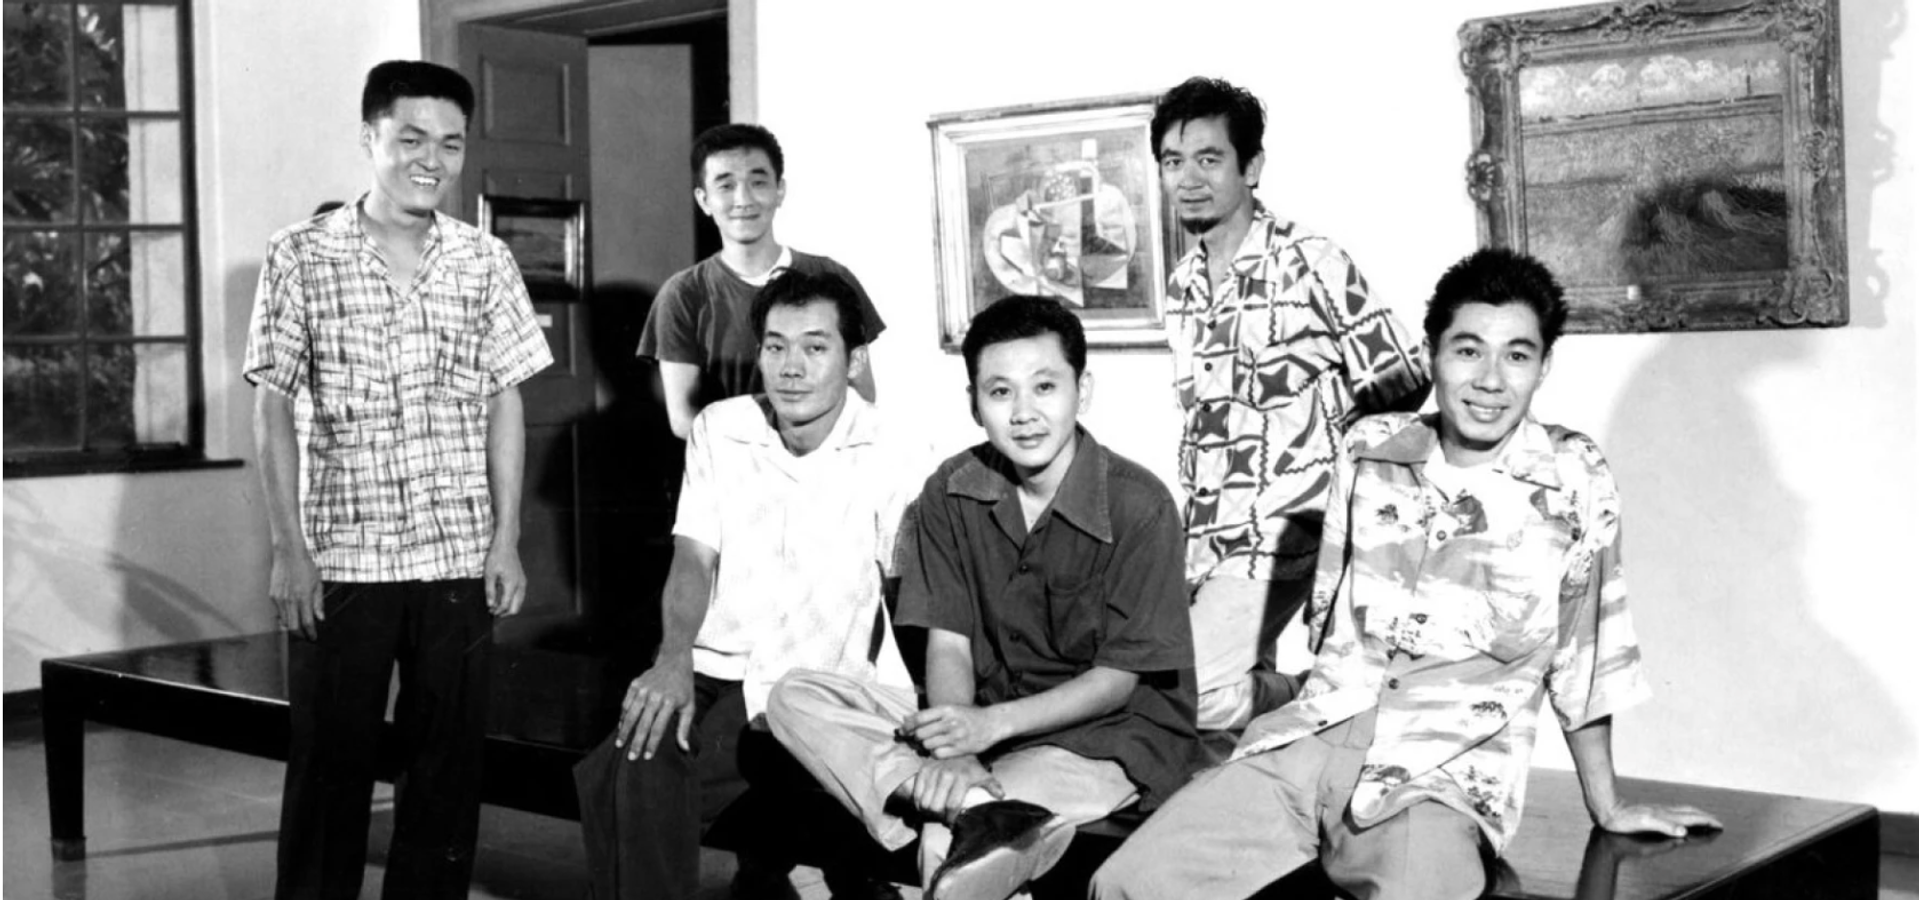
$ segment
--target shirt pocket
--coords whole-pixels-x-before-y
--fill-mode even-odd
[[[1241,345],[1242,350],[1237,359],[1242,398],[1257,409],[1269,411],[1287,407],[1309,392],[1326,371],[1338,365],[1339,361],[1335,337],[1328,323],[1310,307],[1278,304],[1257,315],[1243,313]]]
[[[477,333],[447,329],[440,329],[433,359],[431,388],[433,399],[449,402],[480,402],[486,398],[487,373],[482,363],[482,339]]]
[[[1572,537],[1558,523],[1535,517],[1489,551],[1494,561],[1488,590],[1481,593],[1480,625],[1467,633],[1475,648],[1504,663],[1532,654],[1555,639],[1558,622],[1559,583]]]
[[[1072,577],[1049,579],[1045,586],[1049,643],[1063,660],[1090,664],[1099,646],[1105,617],[1102,587],[1098,577],[1086,577],[1079,572]]]
[[[313,390],[317,432],[352,438],[384,423],[391,411],[386,389],[388,383],[387,326],[385,316],[378,313],[322,318],[314,324],[315,339],[312,357]]]

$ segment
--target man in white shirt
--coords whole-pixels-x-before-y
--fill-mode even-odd
[[[848,390],[866,365],[861,304],[855,287],[835,275],[791,270],[773,279],[754,301],[752,317],[766,393],[732,398],[707,406],[692,422],[675,530],[675,551],[664,591],[662,640],[653,665],[630,684],[616,731],[575,769],[595,897],[695,897],[703,810],[718,811],[743,789],[740,759],[764,753],[784,754],[763,724],[767,692],[786,670],[801,667],[911,687],[883,614],[881,578],[891,566],[896,529],[927,457],[883,425],[876,407]],[[776,882],[774,896],[791,891]]]

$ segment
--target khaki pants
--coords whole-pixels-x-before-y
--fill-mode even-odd
[[[1268,581],[1229,577],[1209,577],[1196,591],[1191,610],[1198,692],[1198,728],[1208,731],[1244,727],[1253,716],[1268,710],[1255,710],[1254,670],[1273,671],[1279,635],[1310,594],[1313,578],[1309,577],[1285,581]]]
[[[909,691],[822,672],[794,671],[775,685],[768,702],[768,721],[775,736],[822,785],[865,823],[872,836],[890,851],[912,842],[915,830],[887,808],[889,797],[931,760],[895,738],[896,728],[919,707],[915,696]],[[1056,747],[1038,745],[995,758],[988,767],[1009,798],[1035,803],[1055,812],[1055,821],[1075,825],[1100,819],[1137,798],[1136,789],[1118,763],[1087,758]],[[920,865],[923,882],[943,863],[952,835],[943,823],[930,821],[920,824]]]
[[[1362,828],[1354,822],[1347,807],[1373,734],[1374,713],[1370,711],[1285,747],[1205,770],[1158,809],[1095,874],[1092,895],[1100,900],[1248,897],[1317,857],[1331,882],[1361,900],[1472,900],[1486,888],[1479,827],[1474,819],[1438,802],[1420,801],[1383,821]]]

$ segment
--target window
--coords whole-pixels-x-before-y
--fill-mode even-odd
[[[183,0],[5,3],[4,8],[4,404],[6,477],[166,466],[200,459],[203,433],[198,324],[188,10]]]

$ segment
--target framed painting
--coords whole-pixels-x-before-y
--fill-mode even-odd
[[[1845,325],[1848,309],[1838,23],[1834,0],[1755,0],[1709,3],[1640,0],[1467,21],[1459,31],[1461,63],[1468,79],[1475,141],[1467,166],[1468,191],[1477,203],[1479,243],[1524,250],[1549,266],[1566,285],[1574,333],[1750,329]]]
[[[1002,296],[1031,293],[1056,298],[1080,315],[1090,347],[1130,349],[1164,348],[1163,293],[1169,261],[1177,258],[1176,234],[1162,202],[1149,133],[1153,95],[1141,94],[943,114],[929,120],[934,157],[938,282],[942,347],[957,351],[972,315]]]
[[[513,254],[531,299],[541,301],[576,301],[581,299],[585,265],[585,204],[579,200],[528,198],[481,194],[478,203],[479,228],[503,240]]]

